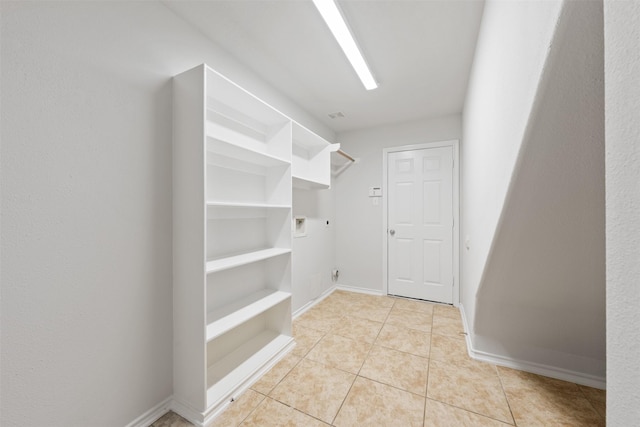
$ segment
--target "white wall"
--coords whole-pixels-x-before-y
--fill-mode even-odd
[[[306,237],[293,238],[292,269],[292,309],[294,313],[330,289],[334,284],[331,279],[331,272],[335,265],[335,223],[334,194],[333,190],[305,190],[293,188],[293,216],[306,216]]]
[[[382,292],[383,288],[382,248],[383,244],[383,218],[382,203],[376,206],[372,205],[372,199],[368,197],[368,190],[370,186],[382,187],[382,152],[383,148],[456,139],[460,139],[462,133],[461,117],[457,115],[443,117],[339,134],[337,142],[342,143],[341,148],[359,161],[351,166],[334,180],[335,194],[336,230],[336,264],[340,272],[339,285]]]
[[[475,315],[475,299],[514,167],[553,32],[560,8],[560,1],[538,2],[507,2],[490,0],[486,1],[463,113],[463,142],[461,148],[461,226],[461,238],[464,243],[468,238],[470,249],[461,246],[461,301],[468,320],[472,322]]]
[[[171,168],[172,76],[205,61],[306,126],[332,140],[332,132],[292,104],[158,2],[12,2],[2,1],[1,47],[2,73],[2,209],[1,240],[2,269],[1,394],[1,425],[104,426],[126,425],[172,394],[172,291]]]
[[[640,86],[638,82],[640,69],[640,2],[604,1],[605,64],[606,151],[607,279],[607,423],[612,426],[636,425],[640,417],[640,373],[637,368],[637,356],[640,352],[640,309],[640,216],[640,124],[637,117],[640,107]]]
[[[465,127],[463,235],[470,235],[471,248],[463,258],[463,304],[468,321],[472,323],[472,346],[478,354],[500,358],[521,368],[597,386],[604,386],[605,363],[604,125],[602,6],[599,2],[566,2],[559,15],[549,51],[537,82],[533,80],[535,94],[523,111],[528,112],[522,134],[498,140],[518,156],[496,166],[513,174],[505,178],[508,187],[501,206],[495,200],[487,206],[498,210],[485,220],[495,234],[487,240],[477,240],[478,218],[488,208],[478,197],[477,191],[485,190],[490,181],[485,170],[493,170],[495,147],[486,139],[485,123],[504,123],[502,116],[492,117],[476,90],[471,92],[465,113]],[[549,38],[543,38],[537,51],[549,48]],[[491,2],[485,10],[491,17],[494,6]],[[483,51],[479,49],[477,59],[481,65]],[[509,107],[508,100],[498,99],[505,103],[501,108]],[[532,15],[528,14],[524,21],[529,24]]]

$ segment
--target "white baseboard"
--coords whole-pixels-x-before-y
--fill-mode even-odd
[[[298,317],[320,302],[327,297],[336,290],[336,286],[334,286],[324,291],[321,295],[314,299],[308,302],[303,306],[294,312],[292,314],[292,320]]]
[[[198,427],[203,427],[204,425],[202,421],[199,420],[203,418],[203,416],[200,412],[195,410],[189,406],[176,399],[172,399],[170,410],[174,412]]]
[[[335,287],[336,289],[341,290],[352,292],[361,293],[379,296],[382,296],[387,295],[381,291],[365,288],[337,284]]]
[[[335,291],[338,290],[381,296],[385,295],[382,291],[378,291],[370,289],[337,284],[332,287],[328,289],[324,292],[318,297],[308,302],[303,306],[294,312],[292,314],[292,319],[295,319],[329,296]]]
[[[538,363],[519,359],[474,349],[471,337],[471,334],[463,305],[461,303],[459,307],[461,313],[468,353],[472,359],[531,373],[600,389],[606,389],[606,378]]]
[[[172,395],[144,413],[128,424],[127,423],[126,427],[147,427],[149,426],[165,414],[171,410]]]

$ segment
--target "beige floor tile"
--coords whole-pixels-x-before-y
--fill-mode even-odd
[[[378,322],[384,322],[389,314],[392,306],[386,306],[378,305],[374,303],[360,302],[354,302],[348,311],[349,315],[366,319]]]
[[[253,390],[249,389],[243,393],[240,397],[230,404],[221,415],[217,417],[211,425],[211,427],[225,427],[238,426],[265,398],[265,396]]]
[[[430,359],[427,397],[445,403],[458,407],[492,418],[509,423],[513,421],[495,366],[487,363],[472,361],[464,363],[444,362]]]
[[[459,309],[450,305],[434,304],[434,316],[445,317],[456,319],[460,319],[461,315]]]
[[[330,311],[338,313],[343,314],[348,311],[352,303],[350,297],[344,295],[344,292],[338,293],[340,291],[336,291],[325,298],[314,306],[313,308]]]
[[[425,409],[425,414],[424,427],[506,427],[511,425],[458,408],[439,402],[427,398]]]
[[[431,336],[429,333],[390,324],[385,324],[382,328],[374,344],[388,348],[409,353],[420,356],[429,357],[430,353],[430,346]]]
[[[361,340],[354,340],[336,335],[330,334],[326,334],[304,358],[311,360],[355,374],[359,371],[370,349],[372,344]]]
[[[376,322],[371,320],[353,316],[344,316],[342,324],[335,327],[330,333],[348,338],[362,340],[368,342],[373,343],[378,335],[383,324],[382,322]]]
[[[171,411],[170,411],[164,415],[153,423],[150,427],[191,427],[194,425],[179,415]]]
[[[373,295],[369,294],[352,292],[350,298],[351,302],[357,304],[364,304],[371,305],[379,307],[391,308],[394,304],[395,298],[390,297],[386,296]]]
[[[462,321],[460,317],[456,318],[443,316],[433,315],[432,333],[435,334],[444,335],[456,337],[460,338],[464,338],[464,329]]]
[[[431,313],[423,313],[399,309],[400,308],[393,307],[386,321],[387,324],[404,327],[430,333],[431,331],[432,317]]]
[[[265,427],[269,426],[288,427],[325,427],[329,425],[300,412],[295,409],[285,405],[270,398],[266,398],[258,407],[241,425],[243,427]]]
[[[399,309],[433,314],[434,308],[434,304],[423,301],[417,300],[400,298],[396,298],[395,301],[394,307]]]
[[[331,293],[331,295],[340,296],[345,298],[349,298],[349,299],[357,296],[360,293],[348,291],[337,289],[335,291]]]
[[[423,425],[424,398],[408,392],[364,378],[358,377],[355,381],[341,409],[333,424],[338,427],[360,427],[369,426],[374,427],[387,426],[418,427]]]
[[[314,307],[306,312],[296,319],[296,325],[325,332],[329,331],[342,323],[342,315],[340,314],[325,310],[321,310]]]
[[[294,321],[293,328],[293,334],[296,344],[291,353],[292,354],[299,357],[304,357],[320,340],[326,333],[325,332],[303,327]]]
[[[355,375],[306,359],[303,359],[278,385],[271,393],[270,396],[286,405],[291,406],[305,413],[328,423],[332,422],[355,379]]]
[[[517,425],[522,426],[555,425],[605,426],[604,418],[599,415],[576,384],[506,368],[499,367],[499,371],[510,406]]]
[[[292,323],[296,346],[290,354],[277,364],[214,421],[213,426],[236,426],[244,420],[242,426],[328,426],[324,422],[342,426],[423,426],[503,426],[518,422],[518,426],[605,426],[606,391],[595,389],[475,361],[468,357],[459,310],[453,307],[391,297],[385,297],[342,291],[336,291]],[[170,411],[154,423],[151,427],[192,427],[191,423]],[[425,377],[427,399],[423,398]]]
[[[361,369],[359,375],[422,396],[426,395],[427,376],[428,366],[428,359],[423,357],[417,356],[378,346],[374,346]]]
[[[282,359],[266,373],[255,383],[250,388],[265,395],[268,395],[275,387],[299,362],[302,359],[290,353]]]
[[[606,417],[606,390],[602,390],[590,387],[578,385],[578,386],[585,396],[589,402],[593,405],[595,409],[601,417]]]
[[[431,339],[431,353],[430,358],[436,360],[444,362],[463,362],[471,360],[468,354],[465,338],[440,335],[436,334],[432,334]]]

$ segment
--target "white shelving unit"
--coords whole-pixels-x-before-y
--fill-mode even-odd
[[[330,187],[331,181],[330,156],[331,152],[339,150],[340,144],[332,144],[312,132],[300,124],[294,122],[292,131],[293,135],[292,147],[293,155],[292,166],[293,184],[296,188],[307,189],[326,189]]]
[[[174,410],[198,425],[206,423],[236,395],[293,346],[291,326],[291,248],[292,128],[296,126],[291,120],[205,65],[201,65],[174,77],[173,215],[174,225]]]

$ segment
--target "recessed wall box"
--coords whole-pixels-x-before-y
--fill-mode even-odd
[[[302,216],[297,216],[293,218],[293,237],[304,237],[307,235],[306,228],[306,217]]]

